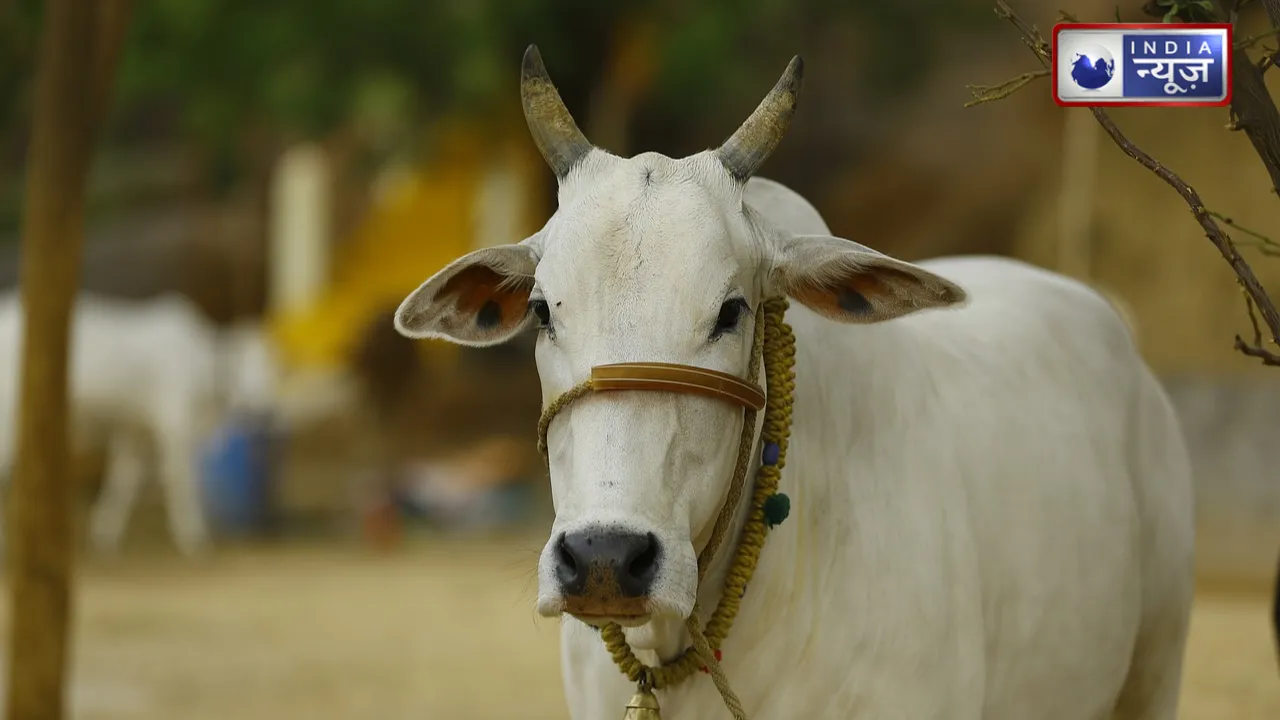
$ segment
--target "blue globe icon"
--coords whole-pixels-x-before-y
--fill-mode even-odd
[[[1115,62],[1110,52],[1105,48],[1095,45],[1090,45],[1078,49],[1071,61],[1071,78],[1076,85],[1087,90],[1097,90],[1107,85],[1112,79],[1115,69]]]

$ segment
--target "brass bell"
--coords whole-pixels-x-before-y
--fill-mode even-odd
[[[648,688],[640,687],[627,704],[623,720],[661,720],[658,701],[655,695]]]

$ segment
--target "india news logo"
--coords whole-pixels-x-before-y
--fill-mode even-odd
[[[1231,26],[1227,24],[1090,24],[1062,23],[1053,30],[1052,69],[1055,102],[1064,106],[1224,106],[1231,100]]]

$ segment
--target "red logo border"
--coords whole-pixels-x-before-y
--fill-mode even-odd
[[[1232,82],[1233,64],[1233,29],[1231,23],[1058,23],[1052,30],[1051,80],[1053,100],[1059,107],[1222,107],[1231,104],[1233,92]],[[1223,99],[1214,101],[1141,101],[1122,99],[1112,101],[1105,99],[1094,101],[1063,100],[1058,93],[1058,55],[1059,33],[1063,30],[1153,30],[1157,29],[1198,30],[1226,30],[1224,53],[1226,66],[1226,94]]]

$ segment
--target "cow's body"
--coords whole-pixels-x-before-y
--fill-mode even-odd
[[[107,467],[101,496],[90,518],[90,539],[97,549],[107,551],[117,548],[148,470],[153,470],[165,491],[170,529],[178,549],[191,555],[205,548],[208,538],[196,476],[197,452],[219,418],[218,377],[227,378],[230,405],[244,407],[256,396],[258,402],[270,402],[274,367],[263,341],[237,328],[224,344],[196,306],[178,294],[143,301],[125,301],[84,293],[77,297],[73,318],[69,365],[69,388],[74,437],[78,444],[103,444],[107,451]],[[0,478],[11,471],[16,440],[17,387],[23,320],[21,299],[12,292],[0,299]]]
[[[617,717],[634,688],[617,669],[593,627],[624,628],[628,643],[647,664],[671,660],[691,644],[684,623],[695,607],[715,608],[753,492],[729,509],[728,540],[701,579],[698,562],[713,542],[730,488],[743,413],[716,388],[712,398],[685,391],[713,371],[748,381],[760,310],[779,295],[791,298],[797,375],[789,449],[780,489],[791,497],[791,516],[769,535],[723,649],[723,670],[751,720],[1174,720],[1192,592],[1192,498],[1189,460],[1175,415],[1118,313],[1101,296],[1075,281],[1015,261],[977,256],[910,264],[832,235],[813,207],[790,189],[753,177],[786,131],[803,71],[797,57],[748,120],[718,148],[675,160],[654,152],[623,159],[595,147],[578,131],[532,47],[522,68],[522,96],[532,136],[559,181],[558,211],[538,233],[516,244],[480,249],[449,264],[408,296],[396,312],[396,326],[407,335],[484,347],[538,327],[536,355],[545,402],[539,442],[547,454],[556,517],[539,562],[538,612],[562,617],[565,688],[573,720]],[[698,674],[658,694],[667,720],[723,718],[733,699]],[[600,365],[631,362],[676,365],[681,382],[628,368],[635,392],[603,392],[589,380]]]
[[[781,487],[792,499],[791,517],[771,533],[723,651],[723,666],[752,720],[808,718],[1043,720],[1106,720],[1122,696],[1146,710],[1114,717],[1172,720],[1191,600],[1192,502],[1189,462],[1172,408],[1136,350],[1122,319],[1101,297],[1078,283],[1017,262],[995,258],[957,258],[920,263],[970,292],[967,307],[866,326],[838,327],[795,304],[787,315],[797,337],[797,383],[792,441]],[[632,691],[592,629],[566,616],[562,646],[566,693],[574,720],[612,717]],[[777,184],[751,180],[747,199],[774,222],[800,234],[827,232],[808,203]],[[687,720],[729,717],[710,678],[700,674],[671,692],[659,692],[664,718]],[[701,604],[713,608],[718,594],[703,589]]]

